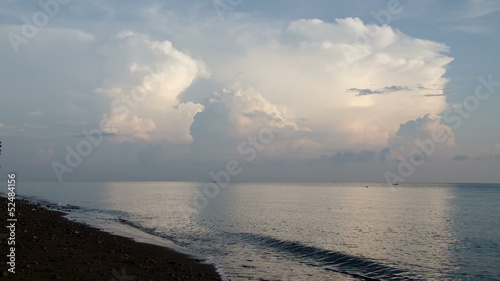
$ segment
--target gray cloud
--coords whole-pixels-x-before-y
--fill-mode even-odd
[[[322,157],[322,159],[325,159],[331,162],[339,164],[345,164],[353,162],[368,162],[373,160],[376,159],[376,153],[375,151],[367,150],[363,150],[359,152],[348,151],[342,152],[338,152],[333,155],[329,157]]]
[[[103,137],[114,137],[119,135],[115,133],[100,132],[100,135],[101,133]],[[76,135],[72,135],[72,137],[77,138],[87,138],[87,136],[83,134],[74,134]]]
[[[355,96],[362,96],[380,94],[388,94],[393,92],[402,91],[406,91],[413,90],[412,88],[405,86],[401,86],[391,85],[393,86],[389,86],[379,89],[374,89],[376,90],[370,89],[365,89],[351,88],[346,91],[351,92],[355,92],[359,93]]]
[[[428,114],[423,117],[408,121],[400,125],[399,129],[393,137],[389,138],[388,143],[391,150],[399,151],[401,153],[408,153],[418,148],[415,141],[432,140],[433,132],[437,130],[442,131],[447,136],[446,141],[443,145],[454,143],[454,133],[450,128],[442,124],[440,116],[432,116]]]
[[[441,94],[427,94],[423,96],[428,97],[432,97],[441,96],[445,96],[448,94],[443,93]]]
[[[390,153],[390,148],[387,147],[387,148],[382,149],[379,155],[379,159],[381,162],[385,162]]]

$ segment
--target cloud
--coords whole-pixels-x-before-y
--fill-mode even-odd
[[[250,137],[257,138],[263,129],[267,130],[268,134],[265,138],[269,138],[273,141],[265,144],[259,153],[271,157],[280,157],[297,153],[302,145],[308,143],[310,130],[286,118],[285,113],[287,109],[282,106],[270,103],[259,91],[252,87],[236,83],[218,92],[213,94],[204,105],[204,110],[196,115],[190,130],[193,137],[192,154],[203,159],[236,159],[244,157],[238,153],[238,146]]]
[[[500,11],[500,2],[499,2],[495,0],[468,0],[466,3],[464,10],[466,11],[464,17],[470,19],[475,18],[479,18]]]
[[[114,137],[118,135],[114,133],[110,133],[102,132],[103,137]],[[78,138],[85,138],[83,139],[87,138],[87,135],[83,134],[76,134],[78,135],[74,135],[71,137]]]
[[[426,97],[433,97],[444,96],[448,95],[446,93],[443,93],[439,94],[429,94],[423,95]]]
[[[412,146],[410,128],[415,121],[414,136],[428,136],[433,128],[441,128],[440,119],[434,117],[447,108],[446,97],[441,93],[448,81],[444,74],[452,58],[448,56],[448,47],[437,42],[415,38],[387,25],[379,26],[365,23],[357,18],[336,19],[331,22],[315,19],[303,19],[286,22],[282,19],[257,19],[243,10],[228,17],[221,23],[214,14],[202,17],[202,7],[193,14],[162,5],[151,4],[145,9],[131,9],[143,5],[123,3],[126,7],[94,5],[85,9],[76,3],[48,26],[14,58],[3,55],[10,68],[4,73],[7,86],[2,91],[12,96],[11,100],[0,105],[1,112],[16,104],[26,104],[22,111],[5,117],[2,122],[28,131],[22,135],[41,137],[49,132],[58,144],[51,146],[58,160],[64,159],[65,145],[76,142],[83,129],[94,129],[103,119],[105,140],[85,162],[81,169],[113,170],[111,177],[138,167],[154,168],[162,176],[163,162],[174,168],[178,162],[189,168],[219,160],[247,158],[238,151],[239,145],[266,129],[274,129],[271,141],[258,150],[256,170],[278,163],[290,164],[291,159],[319,159],[324,155],[332,163],[376,166],[390,159],[391,154]],[[66,13],[88,19],[95,15],[96,25],[74,23]],[[0,42],[0,49],[12,51],[8,43]],[[44,146],[41,155],[47,155],[48,146]],[[103,19],[115,24],[101,25]],[[72,28],[59,28],[62,23]],[[10,25],[0,29],[10,31]],[[269,163],[259,168],[259,163]],[[31,156],[37,153],[37,146]]]
[[[457,155],[453,157],[452,160],[455,161],[460,162],[465,161],[471,159],[468,155]]]
[[[104,86],[95,90],[96,93],[106,96],[110,102],[110,110],[102,117],[106,121],[105,132],[116,134],[115,141],[151,141],[156,142],[167,141],[173,143],[188,143],[192,141],[189,131],[194,116],[204,108],[201,104],[190,102],[180,102],[180,95],[198,78],[209,78],[209,73],[204,63],[176,49],[170,41],[158,41],[152,40],[146,35],[125,31],[118,34],[114,40],[100,49],[102,54],[110,56],[112,60],[121,61],[122,70],[110,80],[106,81]]]
[[[105,120],[105,133],[114,135],[109,141],[122,142],[126,141],[186,144],[193,142],[193,147],[208,147],[207,135],[214,131],[220,130],[221,135],[213,140],[232,140],[233,145],[253,134],[268,121],[286,111],[286,128],[262,154],[277,157],[288,155],[313,158],[331,154],[341,148],[355,151],[381,149],[400,124],[427,114],[438,114],[447,107],[445,96],[425,97],[442,89],[448,80],[443,77],[447,65],[452,59],[445,55],[449,47],[436,42],[414,38],[388,26],[369,25],[356,18],[338,19],[332,22],[315,19],[303,19],[282,24],[274,21],[258,21],[248,16],[230,17],[223,23],[202,18],[180,25],[176,17],[170,18],[170,25],[177,28],[166,30],[161,40],[130,30],[94,32],[72,28],[45,28],[43,36],[27,45],[21,54],[21,59],[36,48],[38,61],[46,57],[54,60],[52,71],[41,71],[40,82],[26,88],[26,83],[14,83],[9,87],[20,92],[31,93],[38,89],[43,93],[34,97],[35,108],[27,108],[26,112],[44,112],[39,120],[22,120],[27,123],[48,120],[65,123],[51,129],[67,136],[79,135],[82,128],[96,125]],[[34,67],[31,59],[29,63],[14,71],[15,77],[21,77],[22,70]],[[59,52],[70,58],[66,64],[55,60]],[[363,51],[348,59],[350,50],[354,48]],[[359,34],[374,34],[366,40],[359,40]],[[143,100],[135,101],[132,95],[145,96]],[[61,84],[47,82],[56,78],[62,80]],[[204,79],[210,90],[199,86]],[[223,88],[235,94],[231,99]],[[211,96],[214,89],[221,96]],[[54,103],[42,103],[48,98]],[[234,150],[234,146],[225,146],[229,150]],[[67,43],[62,38],[73,38]],[[220,129],[226,123],[229,129]],[[216,102],[208,102],[211,97]]]
[[[480,149],[474,149],[468,148],[467,153],[456,155],[452,157],[452,161],[460,162],[468,160],[487,161],[496,160],[500,159],[500,145],[496,144],[497,145],[490,145],[483,147]]]
[[[388,26],[367,25],[357,18],[346,18],[328,22],[316,19],[292,21],[283,30],[272,27],[253,29],[250,24],[245,32],[238,34],[238,48],[244,50],[228,59],[218,62],[218,71],[213,78],[223,82],[229,80],[237,73],[243,73],[245,83],[262,91],[262,96],[271,103],[286,106],[290,119],[324,137],[319,141],[303,147],[318,157],[330,149],[342,147],[347,149],[380,148],[402,123],[429,114],[438,114],[448,107],[444,96],[430,96],[444,88],[448,80],[444,77],[446,66],[452,59],[444,54],[449,50],[445,45],[431,41],[413,38]],[[348,59],[349,52],[352,48],[362,50],[359,54]],[[359,35],[366,34],[378,34],[365,40],[359,40]]]
[[[390,148],[386,147],[387,148],[382,149],[379,156],[379,159],[381,162],[385,162],[390,154]]]
[[[441,123],[441,118],[436,115],[430,115],[428,114],[415,120],[411,120],[400,125],[398,131],[388,141],[391,152],[394,156],[396,154],[409,155],[411,152],[422,149],[416,142],[432,141],[435,146],[440,146],[442,151],[442,147],[451,147],[455,145],[454,134],[451,128]],[[436,132],[446,140],[442,143],[438,143],[434,140]]]
[[[340,152],[335,153],[335,154],[328,158],[329,161],[334,162],[332,163],[344,164],[352,162],[367,162],[375,159],[376,154],[375,151],[372,151],[364,150],[358,153],[352,151]]]
[[[441,28],[446,31],[455,31],[462,32],[470,34],[476,34],[485,35],[491,33],[492,31],[491,27],[483,25],[471,24],[467,25],[455,25]]]
[[[102,112],[100,107],[104,105],[104,101],[92,93],[97,81],[101,81],[105,71],[104,58],[96,58],[93,51],[97,43],[94,36],[85,31],[72,28],[65,28],[49,25],[39,30],[38,35],[30,39],[28,43],[21,45],[19,53],[15,54],[8,40],[0,40],[1,61],[10,67],[1,72],[2,83],[0,111],[5,113],[2,117],[2,122],[18,128],[25,128],[33,139],[45,135],[49,138],[67,136],[81,129],[77,126],[66,124],[60,126],[59,122],[90,123],[95,123]],[[0,27],[0,33],[5,35],[9,32],[21,32],[21,25],[12,26],[5,25]]]
[[[372,90],[370,89],[360,89],[354,88],[348,89],[348,92],[358,92],[357,96],[361,96],[377,94],[386,94],[399,91],[411,91],[412,89],[408,87],[396,86],[389,86],[381,89]],[[430,95],[425,95],[428,96]]]

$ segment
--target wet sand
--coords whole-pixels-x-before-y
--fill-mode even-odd
[[[199,260],[166,248],[154,245],[136,242],[128,238],[109,234],[94,228],[68,220],[62,217],[64,213],[48,210],[26,201],[16,200],[15,259],[15,274],[8,272],[8,257],[10,250],[7,244],[9,229],[4,227],[0,230],[1,240],[0,253],[2,260],[0,280],[27,280],[34,281],[55,280],[82,281],[99,280],[112,281],[169,280],[221,280],[214,267]],[[0,197],[2,223],[7,227],[7,198]]]

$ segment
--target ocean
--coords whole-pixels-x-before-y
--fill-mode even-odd
[[[233,183],[208,197],[203,208],[197,208],[194,200],[199,197],[206,183],[176,182],[37,183],[31,182],[18,182],[17,191],[21,197],[67,212],[69,218],[150,243],[163,244],[187,252],[203,256],[218,267],[226,280],[495,280],[500,280],[500,184],[456,184],[402,183],[397,186],[378,183]]]

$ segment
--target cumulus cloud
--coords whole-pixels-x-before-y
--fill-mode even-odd
[[[174,143],[188,143],[192,141],[189,131],[194,116],[204,108],[201,104],[190,102],[179,102],[180,95],[198,78],[209,78],[209,73],[204,63],[176,49],[170,41],[152,41],[148,36],[125,31],[118,34],[113,42],[100,48],[100,52],[116,61],[123,60],[119,65],[124,69],[105,83],[104,87],[96,89],[95,92],[106,96],[110,101],[110,111],[102,117],[106,121],[105,132],[116,134],[115,140],[124,141],[141,140],[158,141],[162,140]]]
[[[413,151],[421,149],[422,145],[417,144],[424,142],[433,142],[435,146],[446,147],[450,147],[454,145],[454,134],[451,128],[441,123],[441,119],[439,116],[428,114],[415,120],[411,120],[405,123],[400,125],[398,130],[395,135],[389,138],[388,142],[391,152],[398,154],[408,155]]]
[[[308,142],[310,130],[290,120],[285,116],[286,108],[282,106],[270,103],[259,91],[252,87],[236,83],[218,92],[214,93],[207,101],[204,106],[204,110],[196,115],[190,130],[193,137],[193,154],[205,158],[215,159],[226,158],[239,158],[243,156],[238,154],[238,146],[249,137],[258,137],[262,129],[267,129],[266,141],[269,137],[272,141],[262,146],[261,153],[267,156],[281,156],[291,153],[296,153],[304,143]]]
[[[245,82],[262,91],[265,99],[272,103],[285,106],[289,113],[289,118],[323,137],[320,141],[310,143],[311,153],[319,152],[318,157],[333,148],[362,149],[365,145],[369,148],[379,148],[385,145],[389,137],[394,134],[399,125],[409,120],[414,120],[426,114],[440,114],[447,106],[445,97],[434,95],[443,89],[448,80],[442,76],[446,71],[445,67],[452,59],[444,54],[449,50],[444,44],[413,38],[388,26],[367,25],[357,18],[347,18],[329,22],[318,20],[300,20],[292,22],[284,29],[248,30],[238,37],[240,47],[245,50],[243,54],[222,64],[222,72],[213,78],[224,79],[239,72],[244,72]],[[358,40],[362,34],[367,34],[367,40]],[[359,50],[354,57],[351,50]]]
[[[69,136],[78,134],[83,126],[95,125],[101,119],[105,121],[104,133],[110,134],[113,141],[163,142],[187,144],[193,142],[193,150],[198,151],[212,147],[233,151],[238,142],[256,133],[271,120],[281,120],[284,130],[278,133],[262,154],[273,158],[288,155],[313,158],[333,154],[342,149],[348,151],[379,150],[385,147],[388,139],[397,131],[399,125],[427,114],[438,114],[446,108],[446,97],[438,94],[448,81],[444,77],[445,67],[452,59],[444,54],[449,50],[444,44],[413,38],[388,26],[369,25],[356,18],[338,19],[332,22],[313,19],[304,19],[290,22],[283,27],[275,22],[258,22],[245,17],[227,20],[236,22],[224,33],[194,34],[201,29],[190,27],[174,29],[183,33],[164,37],[172,40],[156,40],[147,35],[126,30],[111,36],[100,36],[87,31],[54,27],[45,29],[45,35],[25,48],[23,55],[33,48],[44,54],[65,37],[77,38],[68,45],[61,45],[66,51],[75,50],[84,55],[84,62],[70,61],[81,68],[56,65],[57,73],[63,75],[65,88],[44,90],[58,102],[42,108],[30,108],[28,112],[35,114],[43,111],[43,118],[52,118],[54,110],[51,106],[59,108],[57,120],[69,123],[59,127]],[[199,78],[206,79],[219,94],[211,96],[212,89],[192,88]],[[86,79],[84,86],[69,82],[68,75],[79,80]],[[201,30],[206,31],[207,26],[221,27],[208,20]],[[242,73],[240,84],[233,83],[234,75]],[[219,46],[224,41],[224,50],[208,47]],[[197,93],[183,96],[188,89]],[[193,43],[187,38],[196,38],[197,45]],[[47,99],[48,95],[39,95],[39,99]],[[66,57],[77,58],[73,52]]]

